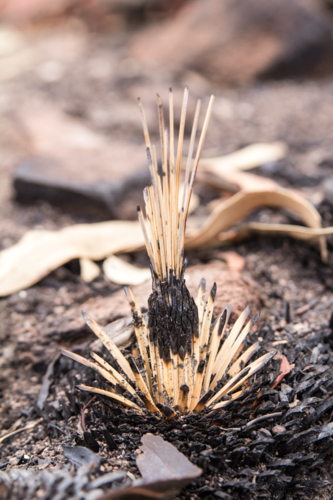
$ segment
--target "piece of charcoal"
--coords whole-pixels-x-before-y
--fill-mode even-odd
[[[204,450],[206,446],[205,444],[197,443],[193,443],[189,445],[189,450],[194,452],[199,453]]]
[[[252,466],[254,466],[258,464],[262,456],[262,455],[266,448],[266,445],[259,445],[247,453],[246,463],[247,463]]]
[[[103,430],[103,435],[110,451],[113,451],[117,449],[118,447],[112,436],[108,430],[106,429]]]
[[[321,405],[316,409],[317,418],[321,418],[322,415],[327,411],[331,410],[331,409],[333,406],[333,397],[330,397]]]
[[[268,445],[268,444],[272,444],[275,442],[274,438],[263,437],[259,437],[257,440],[249,444],[249,447],[251,447],[263,444]]]
[[[317,439],[318,441],[322,439],[324,439],[333,435],[333,422],[327,424],[322,427],[320,432],[318,435]]]
[[[235,448],[229,456],[230,460],[231,459],[233,467],[236,467],[238,464],[241,457],[247,450],[247,448],[245,447],[238,447],[240,448]]]
[[[242,469],[237,475],[237,476],[241,476],[252,477],[258,472],[253,469],[245,468],[247,469]]]
[[[245,480],[244,481],[240,480],[229,480],[231,481],[227,481],[221,485],[224,488],[232,488],[244,490],[251,490],[254,488],[254,484],[249,482]]]
[[[259,473],[258,477],[261,478],[269,477],[273,476],[276,477],[280,475],[281,474],[281,470],[275,469],[271,470],[266,470],[262,472]]]
[[[279,459],[274,461],[269,464],[269,467],[291,467],[295,466],[293,460],[287,459]]]
[[[297,481],[298,482],[293,483],[293,487],[297,488],[298,489],[302,489],[306,490],[307,488],[311,489],[315,489],[322,488],[331,484],[329,481],[325,480],[317,481],[319,480],[302,480],[301,482]]]
[[[98,453],[99,449],[99,445],[95,438],[93,436],[90,431],[85,431],[84,434],[84,441],[86,446],[91,450],[96,453]]]

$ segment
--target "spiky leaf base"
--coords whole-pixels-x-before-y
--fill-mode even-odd
[[[84,314],[87,323],[106,346],[118,368],[114,368],[96,354],[92,354],[94,363],[67,351],[62,353],[100,373],[110,384],[110,391],[80,385],[80,389],[108,396],[129,407],[141,412],[144,406],[151,412],[163,414],[168,418],[174,417],[178,411],[182,413],[199,412],[205,407],[216,409],[222,408],[226,403],[223,398],[239,398],[249,380],[274,356],[275,351],[265,355],[250,364],[250,360],[259,349],[260,344],[256,343],[243,352],[246,338],[258,316],[246,323],[250,310],[246,308],[228,334],[228,323],[231,307],[227,306],[218,320],[213,323],[213,313],[216,291],[215,283],[206,300],[204,280],[200,283],[197,298],[193,299],[188,291],[184,277],[185,268],[184,253],[186,223],[195,178],[214,100],[214,95],[210,99],[194,159],[193,155],[200,112],[200,101],[198,101],[194,118],[185,172],[183,188],[180,182],[181,177],[184,133],[189,89],[185,88],[179,127],[177,154],[175,148],[173,93],[169,90],[169,130],[167,129],[161,99],[157,96],[161,149],[162,173],[159,172],[156,151],[151,144],[142,103],[139,101],[152,184],[144,190],[145,210],[137,209],[151,266],[153,290],[148,302],[148,326],[130,288],[125,290],[132,312],[139,351],[138,356],[125,357],[97,323]],[[122,396],[116,391],[117,385],[127,392]]]
[[[132,312],[139,354],[125,357],[100,326],[94,320],[84,313],[84,317],[88,325],[102,342],[109,352],[116,369],[95,353],[91,353],[92,361],[69,351],[62,350],[63,354],[76,361],[93,369],[105,378],[110,387],[108,391],[83,385],[77,386],[82,390],[110,397],[120,403],[141,413],[146,409],[151,412],[161,414],[169,419],[180,413],[198,412],[205,408],[214,410],[222,408],[228,404],[228,400],[241,397],[255,374],[265,366],[277,352],[273,351],[249,363],[261,347],[258,342],[245,349],[246,338],[259,315],[246,322],[250,312],[249,308],[246,308],[229,331],[228,322],[232,308],[228,305],[217,320],[213,322],[213,313],[216,290],[215,283],[206,300],[204,279],[200,283],[197,296],[195,300],[190,296],[183,276],[180,280],[172,277],[167,284],[154,281],[154,289],[149,299],[148,321],[147,325],[131,289],[125,289]],[[122,388],[123,395],[120,395],[117,386]]]

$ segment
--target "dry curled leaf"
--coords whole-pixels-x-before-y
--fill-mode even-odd
[[[192,233],[188,238],[186,242],[186,247],[191,249],[204,248],[208,246],[219,246],[223,239],[220,233],[229,229],[255,209],[261,207],[287,208],[297,214],[304,223],[309,227],[318,231],[311,239],[319,239],[321,245],[322,259],[327,261],[327,254],[326,243],[323,234],[333,234],[333,228],[321,229],[321,217],[317,210],[306,200],[299,195],[290,190],[282,188],[278,188],[273,190],[246,192],[240,192],[223,202],[215,208],[202,227]],[[234,237],[234,232],[229,235],[225,235],[224,241]]]
[[[273,382],[270,387],[272,388],[270,389],[274,389],[291,370],[291,367],[287,358],[283,355],[280,367],[280,373]]]
[[[99,498],[99,500],[144,500],[148,499],[165,500],[171,500],[179,493],[180,489],[197,477],[201,475],[202,470],[193,464],[180,452],[171,444],[159,437],[151,434],[147,434],[142,437],[142,444],[141,448],[142,454],[137,457],[137,465],[143,478],[135,481],[132,485],[106,494]]]
[[[105,260],[103,264],[103,269],[105,274],[109,280],[113,282],[118,284],[137,285],[143,283],[151,278],[151,271],[147,268],[139,268],[130,264],[119,258],[113,255]]]
[[[319,240],[324,242],[322,250],[322,258],[323,262],[327,262],[327,255],[326,244],[324,238],[329,235],[333,234],[333,227],[321,228],[311,228],[297,225],[285,224],[251,222],[242,225],[238,228],[230,231],[222,232],[217,236],[221,244],[226,242],[230,243],[240,241],[254,234],[273,236],[286,235],[301,240],[311,242],[315,242]]]
[[[142,479],[133,482],[133,484],[124,488],[112,490],[104,495],[98,497],[98,500],[173,500],[179,492],[189,481],[185,481],[180,479],[156,480],[151,482],[148,482]]]
[[[58,231],[30,231],[15,245],[0,252],[0,296],[8,295],[31,286],[55,269],[74,258],[96,260],[101,260],[115,253],[135,251],[143,248],[144,239],[139,222],[121,221],[111,221],[102,223],[74,225]],[[199,249],[207,247],[221,246],[223,243],[241,239],[254,232],[265,234],[287,234],[299,239],[320,242],[322,259],[327,260],[325,236],[333,233],[333,227],[322,228],[320,214],[309,202],[293,191],[281,188],[248,192],[240,192],[216,206],[203,225],[188,235],[184,244],[187,249]],[[260,207],[286,208],[297,214],[306,226],[252,223],[246,224],[235,230],[229,230],[255,209]],[[124,273],[120,280],[118,272],[118,284],[132,284],[130,278],[137,279],[138,270],[142,274],[142,269]]]
[[[249,192],[249,191],[270,190],[278,188],[279,186],[274,180],[247,172],[232,170],[226,170],[218,174],[210,172],[206,173],[202,178],[203,182],[213,187],[231,192],[237,192],[241,190]]]
[[[100,269],[98,265],[90,259],[86,258],[81,258],[79,262],[80,262],[80,274],[82,279],[86,282],[90,282],[92,281],[99,276],[100,272]]]
[[[200,165],[204,170],[212,172],[218,175],[225,171],[246,170],[254,168],[270,162],[278,161],[286,156],[288,149],[286,144],[282,142],[276,142],[272,143],[258,143],[250,145],[230,154],[224,156],[212,158],[202,158]]]
[[[275,142],[273,143],[259,143],[250,145],[235,152],[221,157],[202,159],[201,163],[202,175],[202,180],[213,187],[223,189],[232,192],[237,192],[240,190],[247,191],[270,190],[280,187],[274,180],[244,171],[260,166],[266,163],[277,161],[286,156],[288,150],[286,145],[282,142]]]
[[[193,479],[197,477],[202,473],[201,469],[194,465],[181,453],[171,444],[163,440],[160,436],[156,436],[148,433],[141,438],[142,444],[140,448],[143,453],[137,457],[137,465],[143,477],[148,480],[165,479]]]
[[[127,252],[143,247],[144,241],[139,222],[121,221],[111,221],[92,224],[82,224],[70,226],[58,231],[39,231],[35,230],[27,232],[16,245],[4,250],[0,254],[0,296],[11,294],[34,284],[58,267],[75,258],[88,258],[94,260],[101,260],[112,253]]]

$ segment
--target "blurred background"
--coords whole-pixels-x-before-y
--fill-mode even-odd
[[[265,163],[257,172],[266,177],[273,177],[283,186],[312,191],[312,202],[317,204],[333,201],[333,181],[329,178],[333,164],[333,4],[327,0],[159,0],[0,0],[0,140],[1,160],[0,206],[1,248],[11,247],[28,228],[55,229],[74,222],[104,220],[109,218],[136,219],[136,206],[141,200],[141,189],[148,179],[141,124],[136,99],[142,97],[151,132],[157,141],[158,130],[155,94],[159,92],[166,106],[170,85],[175,91],[176,122],[179,118],[183,89],[186,84],[190,89],[189,118],[193,116],[196,98],[203,98],[204,108],[211,93],[217,95],[205,148],[205,155],[217,156],[227,154],[249,144],[266,141],[285,141],[290,151],[282,161]],[[203,184],[202,201],[214,197]]]
[[[122,287],[140,271],[140,283],[149,278],[149,270],[119,267],[124,263],[149,268],[146,251],[128,252],[115,262],[114,249],[98,257],[71,251],[77,242],[70,229],[67,240],[56,238],[61,232],[48,232],[80,223],[85,224],[84,249],[99,246],[99,240],[90,234],[93,223],[112,219],[137,220],[137,205],[142,203],[142,188],[149,182],[146,153],[137,98],[141,96],[153,142],[159,148],[156,93],[160,93],[167,114],[169,86],[174,90],[176,128],[178,123],[185,84],[191,89],[185,135],[188,142],[197,98],[202,98],[204,112],[211,93],[216,96],[195,188],[195,209],[189,219],[189,227],[201,227],[215,208],[241,190],[270,190],[249,216],[238,205],[239,221],[296,225],[333,226],[333,0],[0,0],[0,397],[0,421],[4,430],[26,423],[35,414],[35,405],[46,369],[46,382],[57,362],[60,345],[83,354],[92,340],[79,311],[84,308],[101,326],[130,314]],[[319,245],[293,239],[280,232],[277,238],[272,225],[271,237],[251,235],[223,252],[221,248],[186,252],[191,267],[202,277],[220,282],[217,296],[222,304],[231,303],[237,312],[250,304],[269,325],[259,339],[280,339],[287,324],[284,343],[299,342],[302,357],[316,361],[322,345],[311,332],[329,331],[328,342],[332,343],[333,265],[333,228],[327,240],[329,258],[321,260]],[[16,447],[1,448],[0,458],[15,464],[23,452],[36,456],[35,449],[25,447],[27,441],[16,441]],[[277,203],[278,211],[267,208],[267,198],[281,187],[289,189],[289,204]],[[130,236],[123,231],[127,245],[143,244],[139,223],[113,224],[132,228]],[[149,280],[134,290],[140,306],[146,304],[151,287]],[[56,382],[51,390],[60,394],[48,406],[50,418],[60,418],[53,404],[63,400],[63,387]],[[219,157],[214,178],[206,165]],[[229,156],[245,147],[257,144],[256,149],[247,150],[240,156]],[[122,278],[117,280],[109,276],[112,265]],[[118,239],[107,229],[103,242]],[[237,227],[223,233],[232,239]],[[50,459],[48,442],[42,457]],[[261,143],[272,143],[268,153]],[[37,435],[36,441],[46,439],[47,434]]]

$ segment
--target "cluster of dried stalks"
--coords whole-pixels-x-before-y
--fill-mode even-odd
[[[246,308],[229,331],[228,323],[231,307],[227,306],[215,322],[213,313],[216,291],[215,283],[207,298],[204,279],[200,283],[196,300],[191,297],[184,278],[186,263],[184,256],[185,228],[194,181],[207,129],[213,102],[213,96],[209,104],[194,161],[192,160],[200,109],[200,100],[197,106],[192,130],[182,195],[179,203],[181,164],[188,93],[185,89],[180,123],[176,161],[174,151],[173,98],[171,90],[169,100],[170,134],[165,126],[163,108],[158,96],[158,104],[162,158],[162,174],[159,174],[155,148],[151,145],[142,104],[139,100],[152,184],[144,190],[145,213],[139,208],[139,218],[151,264],[152,284],[152,293],[148,301],[148,324],[145,320],[131,288],[127,288],[126,293],[132,312],[138,348],[127,359],[98,324],[84,313],[87,323],[111,354],[114,367],[95,353],[91,353],[92,361],[65,350],[61,353],[95,370],[112,386],[107,390],[79,385],[80,389],[109,397],[141,413],[144,404],[149,411],[172,418],[178,413],[199,412],[205,407],[215,409],[225,406],[224,398],[237,398],[242,395],[250,379],[276,354],[275,350],[248,364],[260,347],[258,342],[244,350],[247,337],[259,314],[246,323],[250,310]],[[118,386],[125,391],[125,395],[119,393]]]
[[[99,325],[85,313],[85,321],[108,350],[119,368],[117,370],[95,353],[91,353],[92,361],[72,352],[62,349],[64,355],[96,371],[111,385],[109,391],[80,384],[78,389],[110,397],[128,407],[141,412],[144,404],[149,411],[162,414],[168,418],[173,418],[178,410],[182,413],[201,411],[203,408],[220,409],[227,405],[229,398],[236,399],[242,396],[251,378],[273,358],[277,351],[271,351],[249,364],[248,363],[261,347],[258,341],[243,352],[246,338],[258,317],[258,315],[244,325],[249,314],[249,308],[245,309],[229,332],[228,323],[231,307],[227,306],[212,328],[212,315],[214,304],[214,296],[210,292],[208,301],[203,300],[204,288],[201,284],[196,302],[199,311],[200,333],[198,337],[193,335],[192,352],[182,359],[180,354],[169,361],[160,356],[158,348],[154,342],[149,340],[149,331],[135,299],[131,297],[134,311],[140,324],[135,327],[135,331],[140,353],[136,358],[132,355],[127,359]],[[121,395],[117,389],[117,385],[126,391],[128,396]]]

